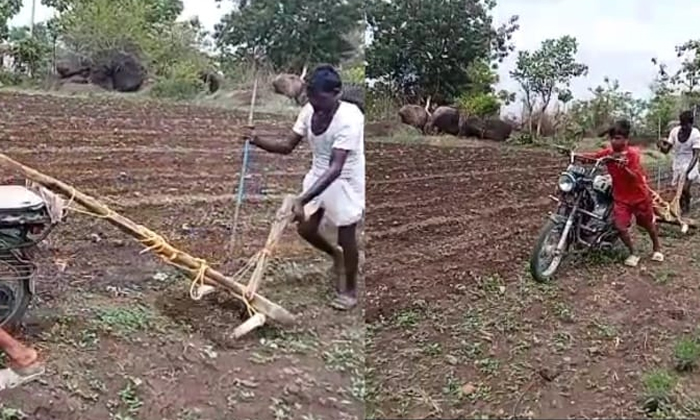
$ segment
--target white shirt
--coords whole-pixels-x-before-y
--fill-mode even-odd
[[[681,127],[677,126],[671,130],[667,142],[672,145],[674,170],[686,170],[692,159],[694,150],[700,149],[700,130],[694,127],[691,130],[689,138],[684,142],[679,142],[678,137]]]
[[[312,116],[314,111],[312,105],[308,103],[303,107],[293,127],[295,133],[306,138],[309,143],[312,154],[312,167],[310,173],[314,178],[319,177],[329,169],[332,149],[341,149],[349,151],[339,179],[347,181],[353,189],[364,198],[365,186],[364,124],[364,115],[356,105],[341,101],[339,106],[331,122],[325,132],[317,136],[312,132],[311,125]]]

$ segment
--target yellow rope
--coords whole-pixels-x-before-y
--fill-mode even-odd
[[[199,300],[196,292],[197,288],[205,284],[206,272],[209,267],[207,260],[196,258],[193,259],[197,262],[198,267],[195,269],[185,266],[174,261],[181,252],[168,243],[164,237],[143,226],[139,226],[139,231],[146,238],[139,240],[146,248],[141,251],[142,254],[151,251],[157,254],[167,263],[174,266],[191,273],[192,280],[189,291],[190,297],[194,300]],[[254,315],[257,311],[246,297],[234,293],[233,295],[244,303],[249,316]]]
[[[70,198],[68,202],[65,206],[65,208],[74,212],[90,216],[101,219],[104,219],[112,217],[115,214],[114,211],[107,207],[107,214],[100,214],[78,208],[72,205],[74,202],[77,192],[75,188],[72,188],[72,193]]]
[[[167,242],[164,237],[139,224],[139,232],[144,238],[139,240],[145,247],[140,253],[154,252],[167,263],[176,267],[182,270],[190,272],[192,279],[189,290],[190,296],[193,300],[198,300],[197,289],[205,284],[206,272],[209,267],[208,263],[205,259],[193,258],[197,264],[196,270],[175,262],[175,259],[182,253]],[[271,250],[266,248],[249,259],[245,266],[243,267],[234,275],[233,280],[239,282],[241,278],[255,266],[260,258],[270,256]],[[75,212],[102,219],[113,217],[116,213],[107,207],[107,214],[100,214],[85,210],[72,206],[76,196],[76,191],[73,187],[72,193],[66,208]],[[247,291],[242,296],[232,292],[233,295],[244,303],[249,316],[253,316],[257,311],[251,304],[249,299],[244,295],[249,294]],[[255,281],[246,288],[253,291],[253,296],[259,282]]]

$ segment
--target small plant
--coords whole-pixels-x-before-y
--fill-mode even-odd
[[[23,420],[28,418],[26,414],[24,414],[21,410],[4,406],[5,405],[0,405],[0,420]]]
[[[674,368],[680,372],[690,371],[697,367],[697,363],[700,358],[700,345],[695,339],[689,338],[684,338],[676,344],[673,355],[674,359]]]
[[[401,312],[396,316],[395,321],[397,326],[404,328],[409,327],[413,327],[417,325],[420,319],[419,314],[415,311],[410,309]]]
[[[97,324],[104,330],[120,334],[128,334],[147,329],[151,327],[154,315],[148,308],[141,306],[128,307],[118,307],[102,309],[98,312],[96,319]]]
[[[137,391],[142,382],[137,378],[130,378],[127,384],[119,393],[119,397],[121,402],[126,408],[130,416],[137,413],[143,405],[142,401],[139,397]]]
[[[670,372],[663,370],[655,370],[645,374],[642,379],[644,390],[644,409],[648,412],[652,413],[658,411],[671,402],[673,391],[676,385],[677,378]]]

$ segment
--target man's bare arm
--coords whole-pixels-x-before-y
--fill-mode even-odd
[[[686,178],[689,176],[691,172],[698,162],[698,160],[700,156],[700,149],[693,149],[693,156],[689,165],[686,171]]]
[[[305,205],[322,193],[339,177],[341,173],[349,152],[348,150],[339,149],[333,148],[330,163],[328,170],[312,185],[310,189],[301,195],[299,199],[303,205]]]
[[[672,144],[665,140],[659,140],[657,144],[658,147],[660,151],[664,154],[668,154],[671,149],[672,145]]]
[[[250,139],[252,144],[266,151],[277,154],[288,155],[299,145],[303,138],[303,137],[292,131],[285,139],[281,140],[271,139],[254,136]]]

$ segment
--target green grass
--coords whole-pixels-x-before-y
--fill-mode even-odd
[[[150,308],[138,305],[131,307],[116,307],[99,309],[96,315],[95,323],[103,330],[121,335],[131,334],[140,331],[146,330],[150,328],[154,325],[155,314]]]
[[[11,408],[0,404],[0,420],[22,420],[30,418],[19,409]]]
[[[700,358],[700,345],[696,339],[692,338],[684,338],[675,345],[673,353],[674,362],[674,366],[678,371],[683,372],[692,370],[697,367],[697,363]]]
[[[655,412],[662,409],[672,401],[672,395],[677,383],[677,378],[670,372],[660,369],[643,374],[642,380],[643,388],[644,407],[647,412]]]

